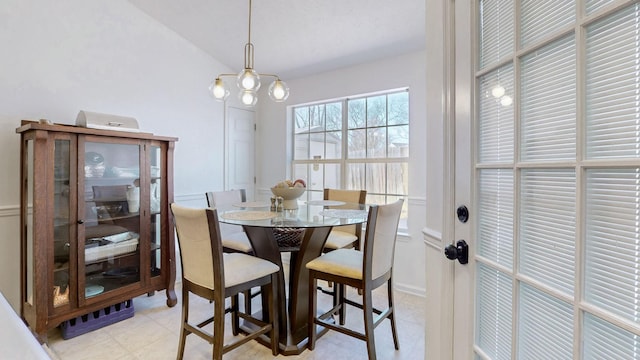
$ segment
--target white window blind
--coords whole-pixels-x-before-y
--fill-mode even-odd
[[[585,10],[587,14],[591,14],[605,6],[615,1],[613,0],[586,0],[585,9]]]
[[[518,326],[519,342],[517,359],[573,359],[573,308],[568,304],[536,290],[530,286],[522,284],[520,288],[520,299]]]
[[[513,35],[514,29],[514,1],[488,0],[481,0],[479,8],[479,41],[480,45],[479,50],[479,67],[482,68],[489,64],[497,62],[506,56],[512,56],[514,49],[514,39]]]
[[[640,239],[640,168],[612,169],[588,170],[586,190],[587,207],[585,285],[585,299],[589,302],[626,319],[636,322],[640,321]]]
[[[586,85],[587,158],[640,157],[640,103],[639,99],[640,83],[639,79],[640,69],[640,37],[638,4],[637,4],[594,24],[587,28],[586,57]]]
[[[544,47],[524,57],[521,62],[522,72],[521,87],[521,116],[522,128],[521,141],[522,145],[521,158],[525,161],[575,160],[576,150],[575,136],[576,112],[576,69],[574,36],[571,35]]]
[[[480,78],[479,92],[482,94],[479,100],[479,139],[478,155],[480,163],[488,163],[513,162],[514,151],[514,112],[513,99],[514,95],[513,74],[513,66],[509,64],[490,73]]]
[[[568,25],[572,24],[575,20],[575,1],[559,0],[521,0],[521,36],[520,43],[522,47],[530,45],[536,41]]]
[[[512,291],[513,291],[511,278],[503,273],[492,269],[483,264],[479,264],[477,270],[477,303],[476,322],[479,326],[476,332],[476,343],[489,358],[511,360],[512,338]]]
[[[479,201],[478,253],[482,256],[508,268],[513,268],[513,243],[514,239],[513,224],[513,191],[514,181],[512,169],[484,169],[479,172],[478,185],[482,190]]]
[[[605,321],[590,314],[586,314],[584,320],[584,343],[583,360],[619,359],[636,360],[640,358],[640,342],[637,335],[613,325]]]
[[[520,210],[520,224],[519,272],[531,277],[544,284],[567,294],[573,294],[575,271],[574,267],[575,229],[575,204],[576,198],[575,185],[575,174],[573,169],[528,169],[522,171],[521,179]]]

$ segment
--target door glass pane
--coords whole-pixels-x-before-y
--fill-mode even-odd
[[[573,169],[529,169],[523,171],[521,176],[519,254],[519,272],[565,293],[572,295],[574,291],[575,265],[575,203],[576,199],[575,182],[575,174]]]
[[[479,262],[477,269],[476,328],[476,343],[479,348],[492,359],[500,359],[511,360],[512,326],[512,282],[510,276],[499,271],[494,270]]]
[[[566,26],[572,24],[575,20],[575,5],[576,1],[558,0],[521,0],[521,24],[520,28],[521,39],[520,41],[522,46],[527,46],[541,39],[545,36]]]
[[[111,290],[140,281],[140,193],[140,150],[138,145],[86,142],[83,167],[84,173],[83,206],[79,207],[84,213],[84,262],[85,283],[84,296],[90,298]]]
[[[515,125],[513,99],[514,95],[513,72],[513,65],[508,65],[482,76],[479,80],[479,91],[481,95],[479,99],[479,131],[481,135],[478,140],[479,161],[483,163],[512,162],[514,154],[514,123]]]
[[[586,234],[585,283],[585,300],[602,309],[634,322],[640,321],[640,305],[638,301],[640,294],[640,222],[638,218],[640,207],[640,168],[630,168],[628,169],[603,169],[587,171],[586,194],[587,219]]]
[[[607,322],[591,314],[587,313],[584,317],[584,360],[617,359],[638,359],[640,352],[640,342],[637,335],[633,333]]]
[[[54,289],[53,304],[55,308],[69,303],[69,270],[71,235],[70,206],[70,142],[67,140],[56,140],[54,148],[54,176],[53,180],[54,220],[54,243]]]
[[[522,283],[520,289],[519,313],[518,322],[518,359],[573,359],[573,309],[571,305],[537,290],[529,285]]]
[[[615,1],[616,0],[586,0],[585,3],[586,12],[587,14],[591,14],[596,11],[605,6]]]
[[[151,276],[159,276],[161,273],[162,232],[161,231],[162,219],[161,215],[162,195],[165,189],[161,187],[164,170],[162,167],[163,162],[161,148],[157,146],[150,146],[149,162],[150,170],[150,190],[149,194],[150,214],[150,241],[151,239],[150,248],[151,253],[150,260],[150,266]]]
[[[521,153],[524,161],[575,160],[576,154],[576,59],[575,42],[572,34],[524,57],[521,62],[522,76],[520,88],[521,94]]]
[[[479,27],[479,47],[478,51],[479,67],[482,68],[489,64],[496,63],[506,56],[511,56],[514,50],[514,1],[494,0],[480,0],[479,7],[479,17],[478,21]]]
[[[511,269],[513,265],[513,248],[514,236],[513,223],[514,219],[513,214],[513,191],[514,187],[513,170],[509,169],[483,169],[479,171],[478,204],[479,215],[478,226],[478,250],[479,254],[501,265]]]
[[[640,78],[638,74],[638,60],[640,56],[640,30],[638,26],[638,13],[640,7],[636,5],[627,8],[602,21],[592,24],[587,28],[586,57],[586,142],[586,150],[588,159],[617,157],[634,158],[640,157],[640,103],[638,99],[638,89],[640,89]],[[616,81],[606,81],[613,78]]]

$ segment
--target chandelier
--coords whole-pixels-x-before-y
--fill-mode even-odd
[[[289,89],[286,83],[280,79],[277,75],[269,74],[259,74],[253,69],[254,61],[254,48],[251,42],[251,30],[252,0],[249,0],[248,39],[244,49],[244,69],[238,74],[219,74],[211,84],[209,90],[214,98],[220,101],[224,101],[228,98],[230,91],[222,79],[222,77],[236,76],[236,82],[239,89],[238,98],[243,105],[250,107],[255,105],[258,101],[257,92],[261,87],[260,77],[271,77],[276,78],[269,87],[268,93],[272,100],[276,102],[283,102],[289,97]]]

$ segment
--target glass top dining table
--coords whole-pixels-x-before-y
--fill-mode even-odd
[[[309,274],[305,264],[322,254],[322,250],[332,228],[337,226],[361,224],[367,221],[367,205],[327,200],[298,202],[298,209],[284,210],[280,212],[269,211],[269,204],[265,202],[248,202],[235,204],[229,207],[217,209],[219,222],[242,226],[251,243],[255,255],[273,262],[280,267],[278,298],[288,301],[279,301],[280,326],[280,352],[284,355],[296,355],[304,351],[308,340]],[[285,284],[285,276],[281,253],[290,252],[288,288]],[[296,236],[298,241],[283,241],[283,237]],[[263,302],[267,300],[263,290]]]
[[[290,209],[277,212],[269,211],[269,203],[259,201],[239,203],[223,208],[217,208],[220,221],[228,224],[256,226],[271,228],[309,228],[357,224],[366,221],[367,214],[366,205],[332,200],[319,200],[300,203],[297,209]]]

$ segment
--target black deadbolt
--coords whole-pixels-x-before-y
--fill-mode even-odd
[[[469,213],[468,208],[464,205],[462,205],[457,208],[457,216],[460,222],[465,223],[468,221],[469,217]]]

